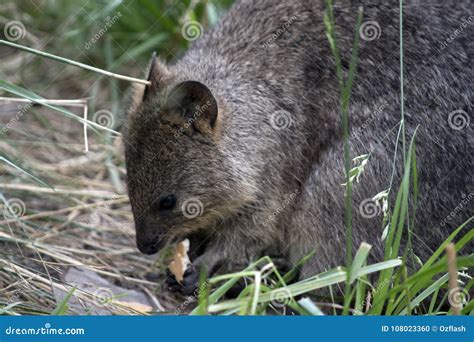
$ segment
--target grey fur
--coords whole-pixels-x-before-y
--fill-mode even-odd
[[[192,249],[196,251],[195,266],[205,265],[211,271],[232,271],[263,255],[281,257],[293,264],[312,250],[317,252],[302,270],[301,278],[344,263],[345,249],[342,134],[339,110],[339,95],[334,60],[329,48],[323,23],[323,1],[288,1],[254,0],[236,2],[220,22],[199,40],[173,66],[151,65],[153,84],[146,99],[133,107],[125,137],[129,192],[137,230],[137,239],[143,250],[151,253],[168,242],[190,237]],[[445,46],[441,45],[473,12],[472,1],[405,1],[404,20],[405,92],[406,131],[408,142],[419,125],[416,141],[420,191],[414,241],[415,253],[423,260],[461,223],[474,213],[472,105],[474,45],[472,40],[474,21]],[[380,38],[371,41],[361,40],[359,59],[350,110],[352,157],[367,153],[371,156],[359,183],[354,184],[354,236],[356,248],[363,240],[373,245],[372,261],[382,260],[382,217],[364,218],[358,210],[360,203],[389,187],[400,113],[398,13],[398,1],[335,1],[336,32],[346,71],[349,62],[358,5],[364,5],[364,21],[377,21],[381,29]],[[207,115],[188,116],[177,110],[166,110],[169,93],[179,82],[196,80],[209,88],[218,105],[216,126],[211,126]],[[204,209],[201,216],[191,219],[184,217],[180,207],[188,198],[198,198]],[[448,124],[448,115],[455,110],[463,110],[472,124],[460,130],[453,130]],[[179,202],[172,212],[157,211],[156,204],[159,198],[174,193]],[[402,162],[398,157],[390,200],[392,206],[402,172]],[[291,122],[281,129],[275,122],[275,112]],[[451,219],[450,212],[462,203],[462,207]]]

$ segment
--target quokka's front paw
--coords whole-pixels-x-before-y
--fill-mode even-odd
[[[199,271],[191,264],[186,270],[183,276],[183,280],[181,282],[177,281],[176,277],[171,273],[169,269],[167,269],[167,277],[165,283],[169,291],[182,294],[187,296],[193,294],[197,291],[199,284]]]

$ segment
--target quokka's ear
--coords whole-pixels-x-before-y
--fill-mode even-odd
[[[153,52],[148,72],[147,80],[151,82],[151,84],[146,86],[143,97],[143,102],[147,99],[153,94],[162,88],[165,78],[170,74],[167,68],[162,62],[158,60],[156,56],[156,52]]]
[[[152,84],[148,85],[140,84],[137,83],[133,84],[133,88],[131,102],[128,112],[129,116],[133,115],[139,108],[144,101],[148,99],[155,94],[164,87],[165,79],[169,77],[170,73],[165,65],[158,60],[155,51],[152,56],[148,72],[147,73],[147,79]]]
[[[210,129],[214,128],[218,114],[218,108],[217,101],[208,87],[197,81],[187,81],[180,83],[172,89],[166,101],[165,111],[174,115],[179,115],[189,124],[202,133]]]

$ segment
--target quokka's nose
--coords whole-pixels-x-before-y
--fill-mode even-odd
[[[148,224],[143,220],[139,220],[135,222],[137,248],[143,253],[149,255],[158,252],[162,244],[162,240],[160,232],[160,228],[153,225]]]
[[[146,243],[145,244],[140,241],[137,240],[137,247],[141,253],[149,255],[157,253],[159,249],[157,245],[158,244]]]

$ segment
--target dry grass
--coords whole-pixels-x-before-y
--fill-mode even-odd
[[[47,313],[58,305],[53,293],[53,287],[70,290],[71,286],[62,281],[62,277],[67,268],[74,266],[91,270],[123,287],[145,289],[154,293],[157,282],[145,280],[158,271],[153,266],[153,260],[138,253],[135,247],[131,210],[124,189],[123,155],[119,137],[106,146],[92,137],[89,152],[85,155],[81,125],[49,111],[35,108],[35,112],[50,123],[53,127],[43,127],[30,112],[7,133],[8,137],[0,142],[0,149],[5,152],[9,160],[51,185],[54,189],[46,188],[36,184],[27,176],[20,176],[17,169],[0,164],[2,192],[11,205],[18,199],[21,206],[18,219],[5,212],[0,221],[0,304],[20,303],[11,311],[25,313],[32,312]],[[27,138],[19,131],[25,127],[33,137]],[[117,307],[118,313],[124,310]]]

